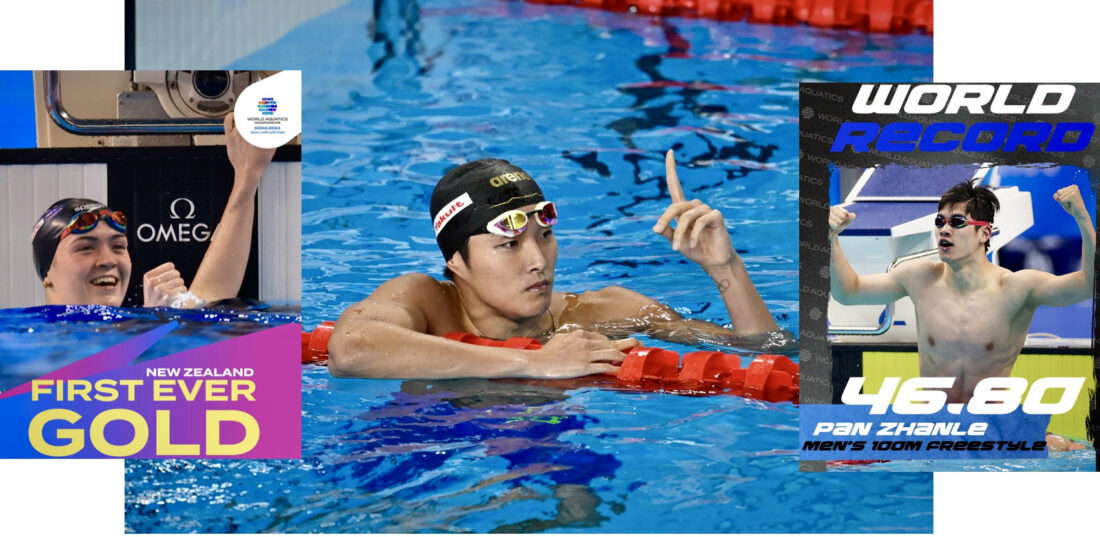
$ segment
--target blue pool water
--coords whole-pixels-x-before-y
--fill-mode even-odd
[[[433,184],[450,166],[486,156],[508,159],[530,172],[561,211],[556,290],[580,292],[615,284],[647,294],[694,318],[728,325],[729,319],[711,282],[698,268],[678,257],[650,228],[668,203],[663,181],[663,151],[674,148],[686,193],[722,210],[733,241],[779,325],[797,334],[797,81],[923,81],[931,77],[931,39],[687,19],[655,19],[590,10],[496,1],[352,2],[301,26],[233,67],[304,67],[303,320],[308,329],[337,315],[394,275],[421,271],[441,278],[443,264],[433,238],[427,204]],[[414,382],[332,379],[322,367],[303,367],[303,458],[299,461],[152,461],[127,464],[127,529],[135,531],[419,532],[444,531],[754,532],[932,531],[932,490],[929,475],[803,474],[797,470],[797,407],[725,397],[693,397],[483,381]]]
[[[308,368],[303,377],[303,459],[299,461],[145,461],[127,464],[127,527],[135,531],[261,532],[590,531],[611,532],[692,531],[741,532],[931,531],[931,481],[926,475],[798,474],[795,450],[797,411],[793,405],[771,405],[733,397],[695,398],[657,394],[628,394],[591,389],[566,392],[484,381],[422,382],[332,380],[321,368]]]
[[[195,348],[284,324],[301,322],[297,308],[279,306],[262,311],[198,310],[175,310],[167,308],[134,309],[103,306],[40,306],[30,308],[0,310],[0,390],[7,390],[145,333],[174,320],[179,325],[139,356],[139,360],[151,359]]]

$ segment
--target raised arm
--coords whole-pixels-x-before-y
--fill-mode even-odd
[[[1093,296],[1094,278],[1094,261],[1096,241],[1096,231],[1077,186],[1073,185],[1056,191],[1054,198],[1076,221],[1082,237],[1082,270],[1059,276],[1035,270],[1020,271],[1019,275],[1030,280],[1032,289],[1027,302],[1032,306],[1067,306],[1087,299]]]
[[[258,148],[245,141],[235,127],[232,113],[225,118],[227,152],[234,171],[234,185],[224,211],[190,288],[193,294],[207,302],[236,297],[240,289],[250,252],[252,226],[255,213],[255,195],[264,171],[273,158],[275,150]]]
[[[721,212],[711,208],[700,200],[686,201],[677,175],[672,150],[666,152],[666,178],[672,202],[652,229],[670,241],[672,248],[699,265],[714,281],[730,316],[733,326],[733,336],[743,336],[777,331],[778,327],[752,282],[742,261],[733,247]],[[677,225],[675,229],[669,226],[674,220]]]
[[[831,293],[837,302],[844,305],[856,305],[887,304],[906,296],[907,292],[898,279],[897,273],[885,273],[870,275],[861,275],[855,272],[842,252],[838,239],[839,234],[855,219],[856,215],[839,206],[835,206],[830,208],[829,223],[829,240],[831,247],[830,269],[831,281]]]
[[[520,350],[472,345],[429,334],[428,309],[449,303],[441,285],[426,274],[412,274],[393,279],[382,285],[366,299],[350,307],[340,316],[329,343],[330,358],[328,364],[330,373],[338,377],[424,379],[465,378],[569,378],[616,371],[624,356],[622,350],[637,346],[637,341],[629,339],[612,342],[607,337],[591,332],[578,331],[556,335],[540,350]]]

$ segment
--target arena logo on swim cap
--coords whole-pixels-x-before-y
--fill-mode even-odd
[[[460,212],[467,207],[473,204],[472,200],[468,193],[464,193],[456,198],[442,208],[433,218],[435,235],[438,236],[444,226]]]
[[[518,172],[511,172],[496,176],[489,179],[490,184],[495,187],[500,187],[510,183],[526,180],[534,181],[526,172],[520,171]]]

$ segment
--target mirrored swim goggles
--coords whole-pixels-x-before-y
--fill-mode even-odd
[[[986,226],[990,226],[989,222],[985,221],[967,220],[963,215],[953,215],[948,218],[941,215],[936,215],[934,223],[936,228],[941,228],[946,224],[950,224],[951,227],[958,229],[964,228],[968,225],[973,225],[981,227]]]
[[[74,214],[69,223],[60,235],[59,240],[63,239],[70,234],[82,234],[87,233],[95,228],[100,220],[106,221],[113,229],[122,233],[126,233],[127,220],[125,215],[119,211],[115,211],[105,208],[98,211],[82,211]]]
[[[490,221],[486,226],[487,232],[499,236],[513,238],[523,234],[529,222],[529,215],[534,215],[534,220],[542,227],[550,227],[556,224],[558,216],[555,205],[551,202],[545,201],[535,205],[535,210],[528,213],[516,209],[505,212]]]

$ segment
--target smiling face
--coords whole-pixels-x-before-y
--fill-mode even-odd
[[[60,241],[45,280],[47,304],[100,305],[121,306],[128,285],[131,269],[131,264],[126,235],[106,225],[99,225],[85,234],[70,234]]]
[[[484,233],[471,236],[468,242],[467,259],[456,253],[448,263],[458,282],[472,293],[473,297],[505,317],[515,321],[522,321],[543,315],[549,307],[552,296],[554,273],[558,252],[556,239],[551,228],[541,227],[532,219],[523,233],[518,237],[510,238]],[[520,208],[525,212],[534,211],[534,204]]]
[[[949,222],[942,227],[934,230],[936,235],[939,255],[941,260],[946,261],[962,260],[974,256],[984,257],[986,253],[986,244],[990,239],[991,231],[989,226],[982,226],[968,225],[962,228],[953,228]],[[948,220],[957,215],[962,216],[968,220],[975,220],[966,210],[966,203],[957,203],[941,207],[937,214]]]

